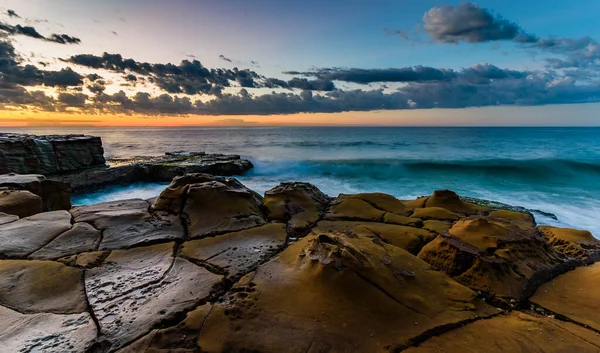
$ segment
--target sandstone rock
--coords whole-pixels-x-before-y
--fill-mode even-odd
[[[83,252],[95,251],[98,247],[101,239],[101,232],[89,224],[84,222],[79,222],[74,224],[72,228],[56,237],[52,241],[42,248],[29,256],[30,259],[46,260],[55,259]]]
[[[530,300],[533,304],[540,306],[572,321],[593,329],[600,332],[600,317],[598,314],[600,311],[600,262],[591,266],[578,268],[572,271],[557,277],[552,281],[540,286]]]
[[[423,222],[423,228],[440,234],[447,232],[452,227],[453,223],[449,221],[431,220],[427,220]]]
[[[86,310],[86,302],[82,280],[82,271],[57,262],[50,261],[0,260],[0,305],[16,310],[21,313],[37,313],[41,312],[61,314],[70,314],[81,313]]]
[[[487,208],[474,204],[462,201],[457,194],[452,191],[448,190],[436,190],[433,195],[428,198],[425,204],[425,207],[438,207],[446,209],[452,212],[461,214],[466,215],[474,215],[486,211],[490,211]]]
[[[163,240],[165,241],[179,239],[183,239],[185,232],[181,223],[179,216],[168,214],[164,212],[148,212],[149,205],[146,201],[139,199],[107,202],[91,206],[78,207],[71,210],[76,222],[86,222],[91,224],[96,228],[102,231],[102,239],[98,250],[109,250],[120,249],[151,242]]]
[[[487,352],[491,353],[520,352],[524,353],[533,352],[596,352],[600,350],[600,337],[594,332],[573,324],[533,314],[527,314],[518,312],[513,313],[475,322],[445,333],[439,336],[430,338],[416,347],[405,350],[406,353],[423,353],[427,352],[446,353],[458,352],[469,353]]]
[[[411,212],[401,201],[389,195],[380,193],[365,193],[363,194],[350,195],[340,194],[332,203],[332,205],[324,219],[333,220],[364,221],[383,222],[386,213],[391,213],[402,216],[408,216]]]
[[[8,173],[12,172],[24,174],[33,173],[46,175],[51,174],[71,171],[105,164],[101,139],[97,137],[78,135],[58,135],[38,136],[21,134],[1,133],[0,138],[0,173]]]
[[[43,212],[43,205],[40,197],[28,191],[20,190],[5,190],[0,192],[0,212],[16,215],[20,217],[27,217]]]
[[[192,239],[246,229],[262,225],[266,223],[263,218],[261,209],[262,199],[259,195],[243,186],[239,182],[227,184],[217,181],[190,184],[187,194],[186,202],[183,212],[187,220],[188,237]]]
[[[263,204],[268,211],[268,219],[284,222],[287,222],[288,233],[293,237],[298,237],[306,235],[318,220],[322,218],[329,203],[329,197],[321,192],[317,187],[307,183],[281,183],[280,185],[266,192]]]
[[[517,221],[521,222],[534,223],[534,221],[533,217],[529,214],[522,212],[513,211],[509,210],[496,210],[498,211],[494,211],[489,214],[490,217],[501,218],[509,220]]]
[[[179,214],[183,211],[189,187],[192,184],[202,183],[206,182],[217,181],[217,178],[208,174],[186,174],[186,175],[175,177],[167,188],[163,190],[156,201],[151,205],[152,210],[159,210]],[[218,180],[224,184],[236,179],[222,178]]]
[[[76,259],[75,265],[80,267],[87,268],[93,268],[101,265],[105,258],[111,253],[107,252],[95,251],[97,252],[92,252],[82,253],[77,256]]]
[[[538,228],[551,245],[560,252],[572,258],[575,258],[580,260],[587,264],[590,264],[600,260],[600,241],[595,238],[590,232],[583,230],[578,230],[566,228],[561,228],[545,226],[542,226]]]
[[[392,213],[385,213],[383,221],[385,223],[401,225],[419,228],[423,227],[424,223],[421,219],[399,215]]]
[[[16,221],[20,218],[19,217],[15,215],[5,214],[7,213],[0,212],[0,226],[2,225]]]
[[[416,256],[423,247],[423,246],[435,238],[435,234],[423,229],[405,226],[380,223],[370,222],[331,221],[330,221],[320,221],[312,232],[317,235],[321,233],[336,233],[356,234],[374,239],[373,241],[377,241],[376,237],[387,243],[401,248]]]
[[[185,319],[176,325],[168,328],[157,330],[153,330],[148,334],[126,347],[118,351],[118,353],[159,353],[163,352],[192,353],[197,352],[196,340],[208,315],[213,308],[213,304],[205,304],[200,306],[192,311],[188,312]]]
[[[474,292],[459,284],[402,249],[382,243],[376,244],[368,237],[326,234],[316,236],[310,235],[289,247],[276,258],[259,267],[256,272],[246,276],[234,287],[230,302],[216,305],[208,317],[198,341],[201,352],[239,352],[243,351],[278,352],[375,352],[394,349],[405,345],[412,339],[438,327],[456,325],[478,317],[485,317],[495,311],[479,300]]]
[[[193,308],[210,295],[213,288],[223,277],[212,273],[183,259],[174,257],[175,243],[167,243],[127,250],[114,250],[100,266],[87,270],[85,274],[85,284],[89,302],[98,320],[102,335],[101,342],[112,350],[117,349],[146,333],[161,321],[171,319],[177,314]]]
[[[185,242],[181,250],[181,256],[194,262],[203,263],[210,267],[214,267],[217,272],[233,277],[243,275],[272,256],[286,244],[286,234],[284,224],[268,224],[246,230]]]
[[[61,210],[67,210],[71,208],[71,189],[69,185],[60,181],[47,179],[43,175],[35,174],[19,174],[12,173],[8,174],[0,175],[0,187],[6,187],[10,189],[21,190],[25,190],[37,195],[42,199],[44,211]]]
[[[536,231],[525,231],[513,224],[496,218],[479,217],[471,219],[463,219],[455,223],[447,235],[440,236],[423,248],[418,257],[450,275],[459,282],[471,288],[482,292],[500,302],[510,304],[512,300],[521,301],[527,299],[540,284],[576,266],[577,262],[571,261],[548,245]]]
[[[424,220],[431,220],[452,221],[457,221],[460,217],[456,214],[444,208],[436,207],[427,207],[425,208],[417,208],[411,217],[412,217]]]
[[[0,257],[8,257],[12,258],[25,257],[46,245],[56,237],[71,228],[71,215],[66,211],[51,211],[24,218],[0,226]]]
[[[412,209],[421,208],[425,207],[425,204],[428,198],[428,197],[424,196],[426,197],[420,197],[414,200],[403,200],[401,201],[407,208]]]
[[[0,342],[2,342],[2,352],[28,352],[51,353],[57,352],[66,353],[76,353],[85,352],[91,345],[96,335],[96,327],[89,313],[65,315],[47,313],[29,314],[23,314],[0,306]]]

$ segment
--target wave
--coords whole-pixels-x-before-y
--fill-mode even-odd
[[[600,177],[600,162],[593,162],[559,159],[494,159],[472,160],[415,160],[383,158],[379,159],[342,159],[294,161],[258,162],[254,174],[259,175],[272,175],[278,173],[297,175],[316,175],[349,178],[396,179],[400,177],[440,177],[497,178],[509,180],[544,181],[550,181],[564,182],[570,180],[585,178],[591,178],[595,180]]]

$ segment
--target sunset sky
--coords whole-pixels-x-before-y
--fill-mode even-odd
[[[480,1],[476,2],[418,0],[384,0],[280,1],[270,0],[192,1],[0,0],[0,126],[108,125],[305,125],[326,124],[373,125],[600,125],[600,27],[597,20],[600,4],[597,0]]]

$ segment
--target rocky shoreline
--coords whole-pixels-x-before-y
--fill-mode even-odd
[[[600,352],[600,242],[586,231],[537,225],[531,211],[487,200],[468,199],[445,189],[414,200],[400,200],[384,193],[365,193],[330,197],[309,183],[283,183],[260,195],[233,178],[212,176],[244,173],[253,165],[237,156],[176,152],[157,157],[108,160],[108,164],[50,176],[11,174],[0,175],[0,341],[7,352],[147,352],[278,352],[307,353],[348,352]],[[132,199],[71,208],[70,192],[97,188],[104,184],[125,183],[143,180],[172,181],[158,197],[150,200]]]
[[[537,226],[530,214],[508,210],[497,210],[464,201],[452,191],[440,190],[430,196],[404,202],[386,194],[370,193],[330,197],[308,183],[284,183],[259,196],[235,179],[201,174],[188,174],[176,177],[158,198],[149,201],[134,199],[40,213],[24,218],[2,214],[0,220],[0,340],[8,351],[71,352],[411,352],[599,351],[600,343],[600,263],[600,242],[586,231]]]

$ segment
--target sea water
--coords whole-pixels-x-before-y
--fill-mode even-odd
[[[372,192],[377,191],[391,194],[403,200],[431,194],[435,189],[451,189],[462,195],[493,200],[554,213],[559,220],[537,216],[538,223],[587,229],[600,238],[600,128],[524,127],[288,127],[191,128],[133,128],[37,129],[17,130],[32,133],[84,133],[103,137],[106,157],[120,157],[160,155],[167,151],[181,150],[239,154],[253,162],[256,168],[238,179],[260,194],[283,181],[303,181],[312,183],[331,196],[342,193]],[[157,195],[167,184],[161,183],[108,188],[98,193],[74,196],[74,204],[85,204],[136,197],[147,198]]]

